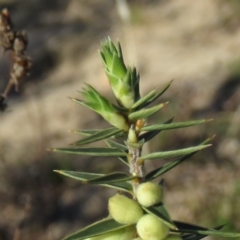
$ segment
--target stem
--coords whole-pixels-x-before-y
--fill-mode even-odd
[[[0,111],[4,111],[7,106],[5,102],[3,101],[5,101],[5,97],[1,96],[0,97]]]
[[[128,154],[129,170],[132,176],[137,176],[137,178],[131,181],[132,187],[133,187],[134,199],[135,197],[137,188],[141,180],[144,176],[144,173],[143,168],[144,164],[142,160],[139,160],[140,156],[141,158],[142,148],[142,144],[138,142],[138,135],[136,130],[136,126],[132,124],[129,130],[128,136],[128,140],[126,143],[126,144],[128,148]]]

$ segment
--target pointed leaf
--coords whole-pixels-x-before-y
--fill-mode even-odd
[[[179,221],[173,221],[176,226],[177,226],[179,232],[180,231],[185,229],[190,230],[188,229],[193,230],[208,230],[208,228],[203,227],[196,225],[194,225],[192,224]]]
[[[51,149],[52,151],[57,152],[62,152],[66,153],[82,155],[91,156],[113,157],[114,156],[118,157],[122,156],[126,156],[128,155],[124,152],[118,149],[112,148],[57,148],[55,149]]]
[[[115,189],[118,191],[122,191],[127,192],[132,194],[133,190],[131,184],[127,182],[120,182],[118,183],[101,184],[98,184],[101,186],[110,188]]]
[[[168,83],[164,88],[157,91],[154,90],[142,98],[133,105],[133,107],[136,111],[137,110],[141,109],[145,107],[153,102],[158,98],[168,89],[172,82],[172,81]]]
[[[104,176],[104,174],[93,173],[83,172],[72,171],[62,170],[55,170],[53,171],[63,175],[74,179],[79,180],[82,182],[85,182],[92,179],[99,177]]]
[[[125,131],[129,130],[128,129],[128,125],[124,116],[123,115],[124,112],[128,112],[128,110],[124,108],[118,107],[112,103],[106,98],[101,95],[98,91],[91,86],[85,83],[86,87],[82,92],[83,97],[84,95],[85,101],[73,98],[72,100],[77,103],[87,107],[91,109],[99,114],[107,121],[112,125],[116,127]]]
[[[226,237],[233,238],[240,237],[240,233],[225,232],[221,232],[216,230],[189,230],[185,229],[178,232],[185,233],[191,233],[204,235],[207,236],[205,235],[213,236]]]
[[[183,238],[181,239],[186,240],[198,240],[202,239],[206,237],[206,235],[198,234],[188,234],[181,237]],[[226,225],[222,225],[220,226],[219,226],[213,229],[218,230],[219,230]]]
[[[116,230],[121,229],[127,226],[128,225],[123,225],[116,222],[115,220],[107,218],[100,221],[94,223],[86,227],[75,233],[70,235],[63,239],[64,240],[82,240],[93,237],[101,235],[105,233],[111,232]]]
[[[109,147],[114,148],[115,148],[119,149],[123,151],[127,151],[128,150],[126,146],[122,144],[116,142],[112,140],[109,140],[109,139],[105,141]]]
[[[79,134],[85,136],[90,136],[99,132],[103,130],[101,129],[91,129],[87,130],[75,130],[71,131],[71,132]],[[108,128],[109,130],[114,128]]]
[[[206,237],[206,235],[193,234],[189,234],[187,235],[182,236],[180,237],[184,240],[198,240],[202,239]]]
[[[145,155],[140,157],[139,160],[150,160],[160,158],[167,158],[179,156],[192,153],[196,151],[198,151],[208,147],[212,145],[210,144],[206,145],[202,145],[193,147],[185,148],[177,150],[167,151],[157,152]]]
[[[145,139],[144,140],[145,143],[152,139],[154,137],[159,133],[162,131],[160,130],[156,130],[152,131],[149,131],[140,135],[139,138],[139,140]],[[170,119],[163,124],[166,124],[171,123],[173,120],[173,118]]]
[[[56,172],[63,175],[80,181],[84,183],[96,184],[98,184],[90,181],[93,179],[95,179],[99,177],[103,177],[105,176],[104,174],[100,174],[83,172],[70,171],[60,170],[53,170]],[[106,187],[110,188],[113,188],[121,191],[132,192],[132,187],[130,183],[126,182],[121,182],[116,183],[103,183],[98,185]]]
[[[177,228],[174,223],[171,219],[165,207],[162,203],[160,203],[153,206],[147,207],[142,207],[147,213],[152,214],[159,218],[162,221],[170,228],[174,230],[177,230]]]
[[[188,127],[197,125],[211,121],[213,120],[211,119],[201,119],[203,120],[190,121],[184,122],[168,123],[160,124],[145,126],[140,130],[142,131],[146,131],[163,130],[168,130],[172,129]]]
[[[162,175],[170,170],[184,161],[198,152],[199,151],[196,151],[189,154],[187,154],[171,162],[167,163],[160,167],[148,173],[145,177],[146,180],[149,181],[150,181]],[[203,145],[207,143],[213,139],[213,137],[207,139],[199,145]]]
[[[74,145],[77,146],[86,144],[98,141],[104,139],[108,138],[117,134],[121,132],[122,130],[116,128],[108,129],[110,128],[106,129],[105,129],[94,134],[86,138],[76,142],[70,145]]]
[[[146,103],[144,102],[146,102],[153,98],[156,93],[156,90],[152,90],[152,91],[148,93],[148,94],[141,98],[136,102],[134,104],[132,107],[132,109],[136,109],[144,104]]]
[[[116,148],[121,150],[127,152],[127,147],[124,145],[108,139],[109,140],[105,140],[105,141],[109,147]],[[118,159],[124,163],[125,165],[129,166],[129,165],[128,161],[126,157],[119,157]]]
[[[118,159],[122,162],[128,166],[129,166],[128,160],[127,157],[119,157]]]
[[[93,184],[91,183],[98,184],[104,184],[115,183],[126,182],[132,180],[136,178],[136,176],[130,176],[123,172],[117,172],[115,173],[111,173],[103,176],[97,177],[93,179],[87,180],[86,183],[88,183]]]
[[[168,104],[168,102],[166,102],[150,108],[144,109],[130,113],[128,117],[131,120],[135,120],[139,119],[146,118],[154,114],[162,108]]]

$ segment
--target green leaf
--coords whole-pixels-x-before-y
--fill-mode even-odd
[[[100,176],[90,180],[87,180],[86,183],[88,183],[93,184],[91,183],[98,184],[106,184],[113,183],[126,182],[132,180],[136,178],[136,176],[130,176],[123,172],[115,172],[117,173],[112,173],[104,175],[105,176]]]
[[[122,183],[118,183],[102,184],[98,184],[101,186],[110,188],[115,189],[118,191],[122,191],[127,192],[132,194],[133,190],[131,184],[130,184],[126,182],[120,182]]]
[[[203,119],[201,120],[190,121],[184,122],[168,123],[160,124],[145,126],[140,130],[142,131],[146,131],[163,130],[167,130],[179,128],[183,128],[197,125],[211,121],[213,120],[211,119]]]
[[[136,102],[134,104],[132,107],[132,109],[137,109],[137,108],[141,109],[141,106],[146,102],[151,99],[153,98],[156,93],[156,90],[152,90],[152,91],[148,93],[148,94],[141,98]]]
[[[83,172],[70,171],[64,170],[55,170],[53,171],[58,173],[74,179],[79,180],[82,182],[85,182],[92,179],[99,177],[104,176],[104,174],[93,173]]]
[[[187,235],[182,236],[180,237],[184,240],[198,240],[202,239],[206,237],[206,235],[194,234],[189,234]]]
[[[208,230],[208,228],[203,227],[196,225],[194,225],[192,224],[179,221],[173,221],[176,226],[177,226],[178,230],[179,231],[187,229],[190,230],[188,229],[193,230]]]
[[[139,87],[140,77],[139,73],[137,73],[136,67],[133,67],[132,72],[132,77],[131,75],[132,83],[131,85],[134,87],[135,98],[134,101],[135,102],[139,100],[141,96],[140,95],[140,89]]]
[[[105,141],[109,147],[116,148],[121,150],[127,152],[127,147],[124,145],[108,139],[109,140],[105,140]],[[129,166],[129,165],[128,161],[126,157],[119,157],[118,159],[124,163],[125,165]]]
[[[188,234],[181,237],[183,238],[181,239],[186,240],[198,240],[202,239],[206,237],[206,235],[198,234]],[[215,230],[219,230],[226,225],[222,225],[214,228]],[[191,224],[182,223],[181,224],[189,225]],[[193,226],[192,224],[191,226]],[[185,227],[187,227],[186,225]]]
[[[105,141],[109,147],[114,148],[115,148],[119,149],[123,151],[127,151],[128,150],[126,146],[122,144],[116,142],[112,140],[107,139],[106,141],[105,139]]]
[[[117,157],[126,156],[128,155],[124,152],[118,149],[112,148],[54,148],[56,149],[51,149],[52,151],[57,152],[61,152],[73,154],[91,156],[108,157],[113,157],[113,156]]]
[[[174,230],[177,230],[177,228],[174,223],[171,219],[165,207],[162,203],[160,203],[153,206],[147,207],[142,207],[147,213],[152,214],[159,218],[162,221],[170,228]]]
[[[97,184],[98,184],[105,187],[112,188],[122,191],[128,192],[132,192],[132,188],[131,184],[127,182],[105,183],[100,184],[98,183],[92,182],[90,181],[100,177],[104,177],[107,175],[101,174],[92,173],[82,172],[71,171],[61,170],[53,170],[56,172],[63,175],[80,181],[84,183]]]
[[[79,134],[85,136],[90,136],[99,132],[103,131],[103,129],[90,129],[86,130],[75,130],[71,131],[71,132]],[[117,129],[114,127],[109,128],[105,129],[106,130]]]
[[[139,119],[146,118],[154,114],[162,108],[168,104],[168,102],[166,102],[150,108],[144,109],[130,113],[128,117],[131,120],[135,120]]]
[[[217,230],[209,230],[211,229],[207,230],[195,230],[185,229],[177,232],[186,233],[191,233],[205,235],[205,236],[209,235],[213,236],[226,237],[233,238],[240,237],[240,233],[225,232],[221,232]]]
[[[148,173],[145,177],[146,181],[150,181],[162,175],[167,172],[171,169],[178,165],[190,157],[198,152],[199,151],[196,151],[189,154],[187,154],[171,162],[167,163],[160,167]],[[199,145],[203,145],[207,143],[213,139],[213,137],[207,139]]]
[[[168,89],[172,82],[172,81],[168,83],[164,88],[157,91],[158,90],[154,90],[149,93],[142,98],[137,101],[133,106],[132,108],[135,110],[139,110],[145,107],[153,102],[158,98]]]
[[[116,106],[112,103],[106,98],[102,96],[99,92],[90,85],[86,84],[86,88],[83,88],[81,93],[85,99],[85,101],[80,100],[78,99],[72,98],[73,101],[79,104],[89,108],[94,111],[101,115],[102,117],[112,125],[116,127],[125,131],[128,131],[128,125],[125,118],[123,114],[128,112],[128,110],[127,109]]]
[[[210,144],[206,145],[203,145],[192,147],[180,149],[178,150],[166,151],[151,153],[140,157],[139,160],[150,160],[160,158],[167,158],[179,156],[192,153],[196,151],[198,151],[208,147],[212,145]]]
[[[118,159],[122,162],[128,166],[129,166],[128,160],[127,157],[119,157]]]
[[[145,139],[144,140],[145,143],[152,139],[154,137],[159,133],[162,131],[160,130],[156,130],[152,131],[149,131],[144,133],[139,136],[139,140]],[[166,124],[171,123],[173,120],[173,118],[170,119],[163,124]]]
[[[86,138],[76,142],[75,142],[70,145],[74,145],[77,146],[86,144],[98,141],[104,139],[108,138],[117,134],[121,132],[122,132],[122,130],[115,128],[109,128],[111,129],[107,128],[109,129],[105,129],[94,134]]]
[[[63,239],[64,240],[82,240],[93,237],[101,235],[105,233],[107,233],[124,228],[128,225],[124,225],[120,224],[114,220],[108,218],[94,223],[68,236]]]

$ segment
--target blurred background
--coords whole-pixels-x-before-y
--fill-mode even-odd
[[[100,117],[71,101],[67,97],[80,97],[78,92],[83,86],[84,82],[91,84],[103,94],[113,99],[98,52],[101,40],[108,36],[114,41],[120,40],[127,65],[136,65],[141,75],[141,93],[143,94],[174,79],[173,84],[159,101],[170,101],[169,105],[149,120],[149,124],[155,122],[161,123],[173,117],[175,121],[181,121],[206,118],[215,118],[212,122],[200,126],[174,131],[165,131],[155,138],[145,151],[169,150],[192,146],[215,134],[212,147],[201,152],[173,170],[164,175],[166,183],[165,203],[174,219],[211,227],[227,223],[225,231],[240,231],[240,65],[240,0],[204,0],[200,1],[184,0],[132,0],[127,1],[91,0],[87,1],[79,0],[38,0],[6,1],[0,0],[0,7],[9,9],[16,30],[26,30],[29,38],[29,46],[27,52],[31,57],[33,62],[31,74],[22,85],[18,93],[12,93],[7,100],[8,107],[5,112],[0,112],[0,240],[31,240],[36,239],[57,240],[90,223],[107,215],[107,198],[113,195],[115,191],[95,186],[85,186],[76,181],[59,176],[53,169],[100,172],[107,173],[112,171],[127,170],[115,159],[96,159],[50,152],[45,150],[54,147],[63,147],[81,138],[68,130],[91,128],[99,128],[108,126]],[[3,91],[7,83],[11,64],[7,53],[2,52],[0,62],[0,91]],[[148,171],[163,163],[163,159],[146,165]],[[224,239],[209,237],[208,240]]]

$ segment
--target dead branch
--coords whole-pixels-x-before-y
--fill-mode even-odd
[[[9,75],[9,79],[4,91],[3,92],[0,97],[0,111],[4,111],[7,106],[5,102],[8,95],[13,87],[17,92],[19,89],[19,84],[29,75],[29,71],[31,67],[32,63],[31,59],[25,52],[27,48],[28,42],[27,35],[25,31],[18,31],[14,30],[13,24],[8,9],[3,9],[0,13],[0,44],[3,48],[4,52],[8,51],[12,51],[12,65],[11,70]]]

